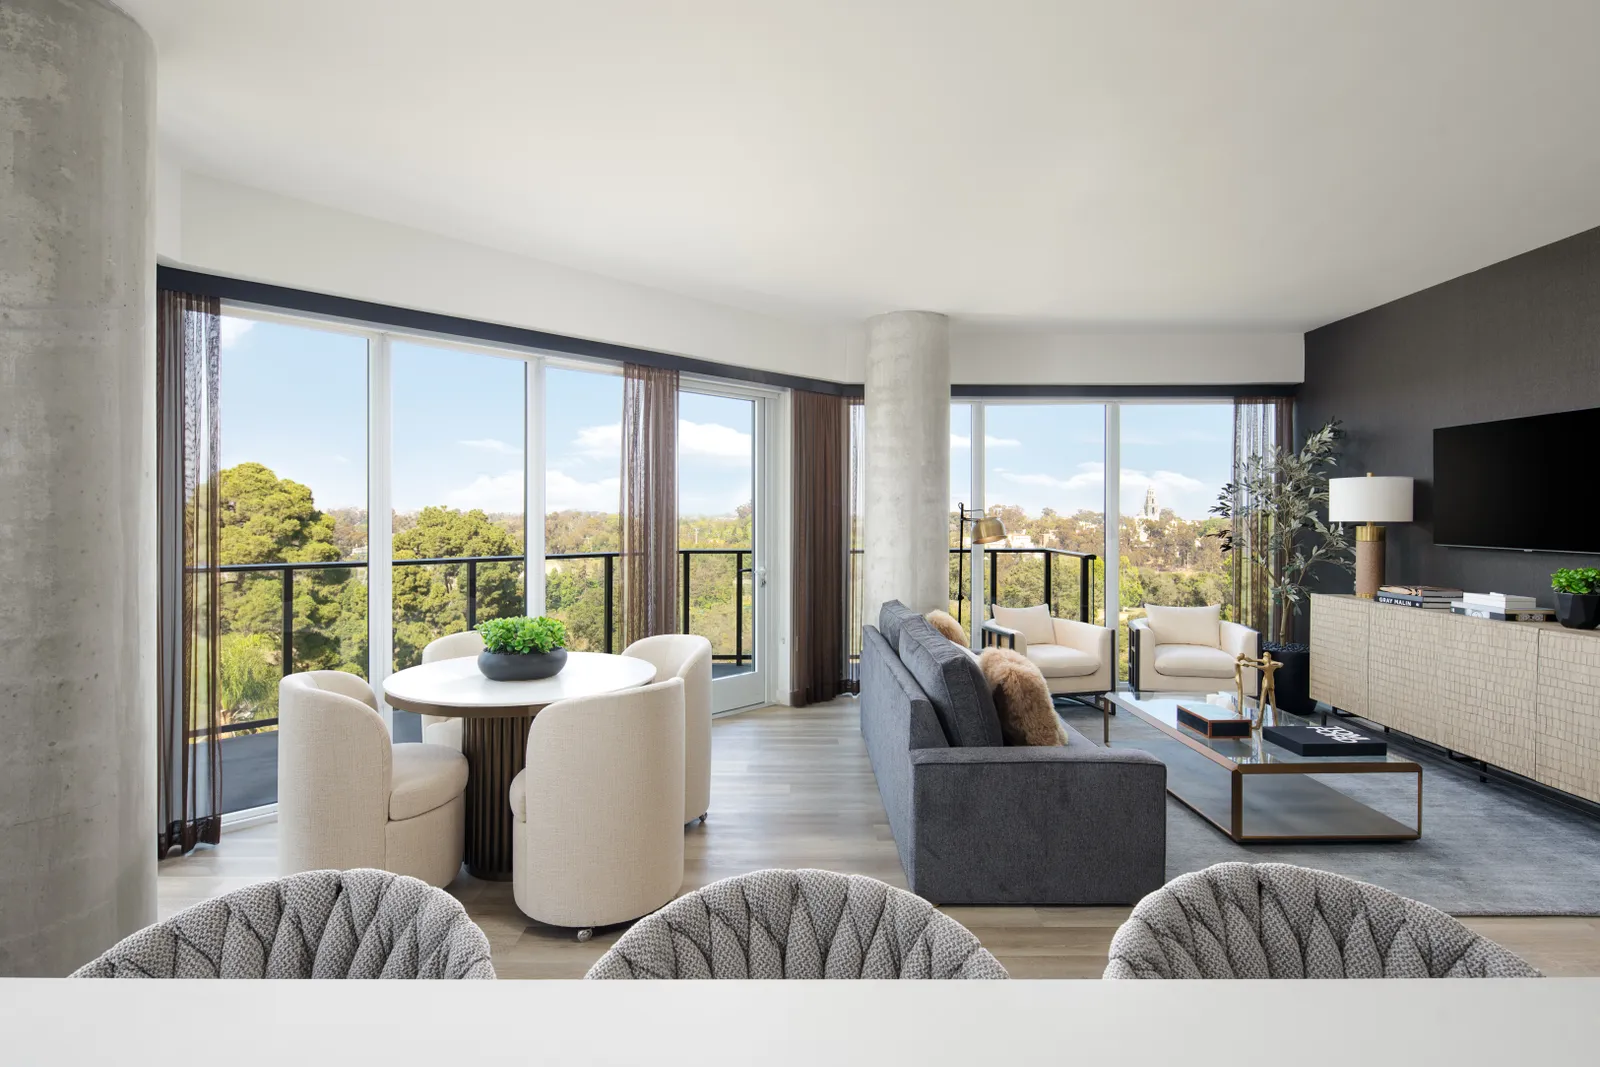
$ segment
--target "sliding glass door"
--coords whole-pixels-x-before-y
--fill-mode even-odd
[[[706,636],[713,646],[713,709],[722,712],[765,702],[767,658],[764,653],[766,597],[764,478],[760,470],[765,451],[761,446],[765,398],[757,394],[686,383],[679,396],[679,593],[682,603],[681,631]]]

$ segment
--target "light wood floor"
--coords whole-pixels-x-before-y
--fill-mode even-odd
[[[903,887],[904,878],[859,731],[854,700],[804,709],[772,707],[715,721],[712,804],[708,824],[687,830],[685,891],[733,874],[769,867],[815,867],[869,875]],[[945,910],[969,928],[1016,978],[1099,978],[1111,936],[1129,910],[1123,907],[952,907]],[[599,931],[589,943],[577,943],[572,932],[529,921],[515,908],[509,883],[487,883],[464,875],[450,888],[488,935],[500,978],[578,978],[615,940],[622,928]],[[197,901],[275,875],[276,825],[267,825],[226,834],[220,845],[160,864],[159,905],[162,917]],[[1600,918],[1470,918],[1467,923],[1552,975],[1600,975]]]

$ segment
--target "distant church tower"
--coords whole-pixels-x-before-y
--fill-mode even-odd
[[[1159,518],[1159,511],[1153,484],[1148,485],[1143,508],[1139,518],[1146,520],[1153,521]]]

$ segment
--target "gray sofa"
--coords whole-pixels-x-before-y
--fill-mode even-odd
[[[882,607],[878,627],[864,626],[860,694],[861,728],[910,888],[935,904],[1133,904],[1164,883],[1166,834],[1165,765],[1146,752],[1098,747],[1068,726],[1069,744],[1064,747],[1005,747],[990,692],[973,658],[896,600]]]

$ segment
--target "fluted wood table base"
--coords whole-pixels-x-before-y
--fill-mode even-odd
[[[469,717],[463,719],[463,752],[469,764],[469,776],[466,791],[465,861],[471,874],[484,880],[507,881],[512,879],[513,815],[508,797],[512,780],[524,768],[527,739],[533,715],[521,716]]]

